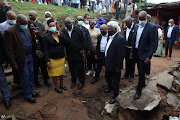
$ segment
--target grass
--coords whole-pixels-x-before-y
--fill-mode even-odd
[[[14,11],[18,14],[25,14],[28,18],[28,14],[30,10],[33,10],[37,12],[38,18],[41,22],[44,22],[45,20],[44,14],[46,11],[50,11],[52,13],[53,19],[57,20],[58,22],[62,22],[62,19],[63,21],[65,17],[69,17],[73,19],[76,19],[78,15],[79,16],[84,16],[84,14],[91,14],[89,15],[93,18],[98,18],[99,15],[95,13],[90,13],[92,12],[85,11],[81,9],[73,8],[64,6],[48,5],[40,5],[36,3],[38,2],[24,2],[24,3],[12,1],[10,3],[13,8]],[[68,9],[71,9],[71,13],[68,13]]]

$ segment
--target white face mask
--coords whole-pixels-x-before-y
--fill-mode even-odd
[[[170,23],[167,24],[170,26],[172,26],[172,24]]]

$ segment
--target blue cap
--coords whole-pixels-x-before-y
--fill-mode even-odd
[[[105,18],[101,17],[98,19],[98,23],[102,23],[106,21],[103,19]]]

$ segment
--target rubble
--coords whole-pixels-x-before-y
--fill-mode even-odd
[[[170,93],[168,93],[167,96],[167,102],[168,104],[173,106],[176,107],[178,106],[179,102],[178,98],[174,95]]]
[[[106,112],[111,114],[112,113],[114,109],[117,104],[118,103],[111,104],[110,105],[107,101],[105,107]]]

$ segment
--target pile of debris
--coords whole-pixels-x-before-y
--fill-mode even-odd
[[[169,68],[171,69],[167,70],[166,70],[160,73],[156,76],[148,80],[146,80],[146,86],[143,90],[142,93],[141,98],[137,100],[133,100],[134,95],[136,91],[136,86],[133,86],[125,88],[120,90],[120,93],[118,97],[117,98],[117,104],[121,106],[124,109],[138,110],[145,111],[150,111],[154,108],[160,103],[162,99],[167,98],[167,103],[171,106],[176,107],[177,110],[180,106],[180,99],[178,99],[178,97],[180,98],[180,64],[178,64],[176,65]],[[161,96],[159,92],[157,86],[158,86],[166,90],[168,94],[165,96]],[[116,105],[112,105],[106,104],[105,108],[107,113],[111,113],[113,111],[112,108],[113,106],[117,106]],[[109,107],[111,107],[110,111],[109,108]]]

